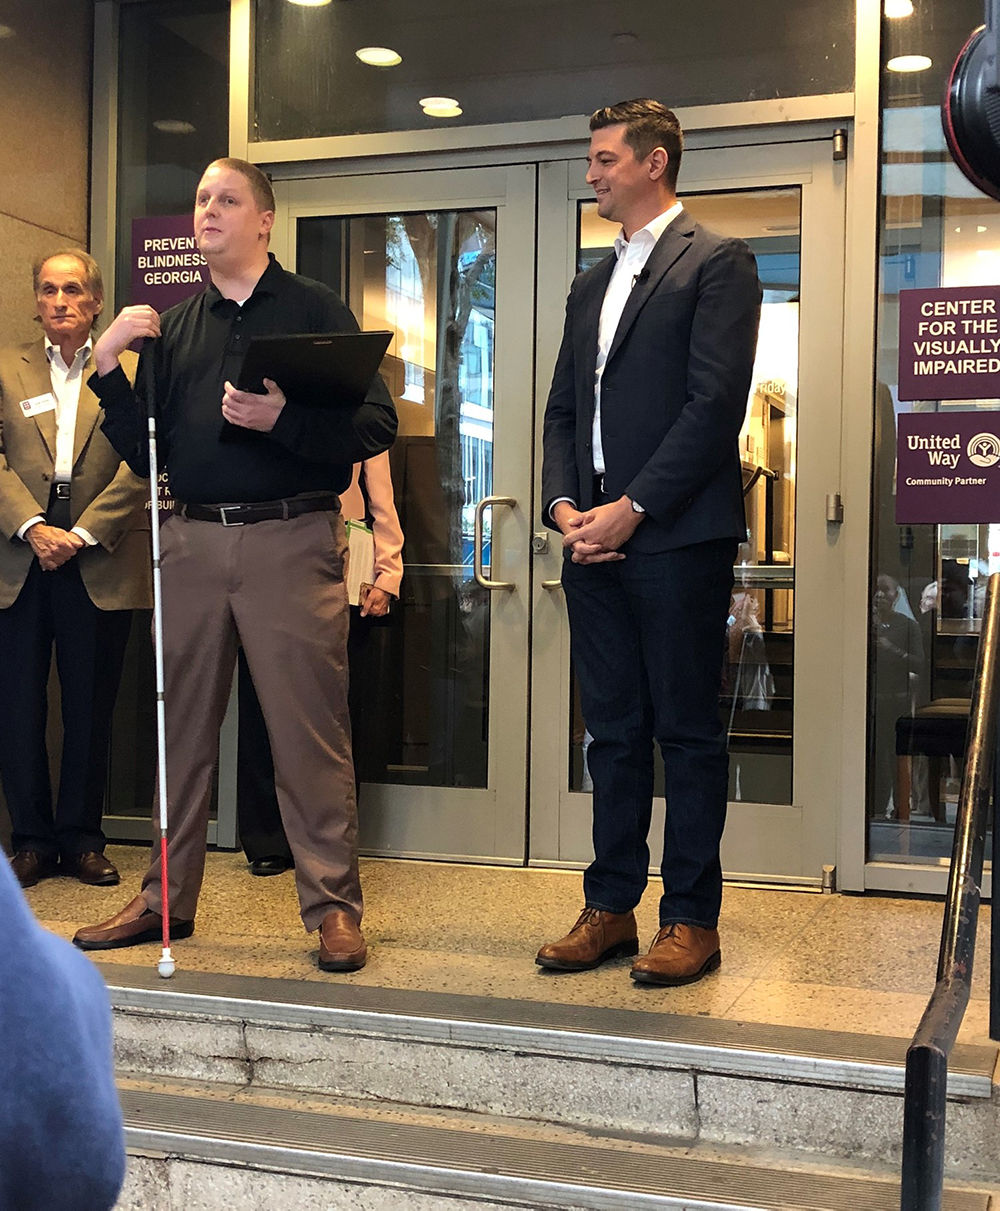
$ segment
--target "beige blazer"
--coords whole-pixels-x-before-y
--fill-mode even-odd
[[[101,409],[85,382],[94,368],[92,358],[84,370],[77,414],[70,502],[72,522],[87,530],[99,543],[76,554],[83,583],[96,607],[103,609],[149,608],[151,602],[148,483],[132,473],[100,431]],[[46,511],[55,464],[56,422],[54,410],[29,418],[24,416],[19,402],[52,391],[43,337],[22,346],[0,350],[0,609],[14,604],[35,557],[29,544],[17,538],[17,530],[30,518]],[[136,356],[126,352],[121,359],[127,374],[134,378]]]

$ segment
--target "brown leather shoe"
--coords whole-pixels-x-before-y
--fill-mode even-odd
[[[321,924],[318,966],[322,971],[353,971],[364,967],[367,956],[367,947],[358,924],[346,910],[334,909],[327,913]]]
[[[118,914],[99,924],[82,928],[74,935],[73,944],[84,950],[105,950],[122,948],[148,942],[160,941],[162,934],[162,916],[150,910],[140,894],[127,904]],[[170,930],[172,939],[187,938],[194,932],[194,922],[171,919]]]
[[[89,852],[62,858],[60,865],[60,874],[77,877],[84,884],[99,886],[108,886],[117,885],[120,881],[119,871],[104,854],[99,852]]]
[[[569,933],[558,941],[546,944],[537,952],[535,963],[551,970],[578,971],[593,969],[609,959],[622,955],[630,956],[638,953],[637,928],[633,912],[618,914],[586,907]]]
[[[23,850],[17,852],[11,859],[11,867],[22,888],[28,888],[37,884],[40,880],[54,876],[59,872],[56,860],[45,856],[31,850]]]
[[[675,923],[662,927],[654,939],[648,952],[634,963],[630,975],[636,982],[672,986],[693,983],[720,966],[721,958],[719,931],[692,925]]]

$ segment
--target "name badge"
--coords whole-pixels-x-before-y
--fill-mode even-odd
[[[31,418],[46,412],[55,410],[57,405],[54,395],[50,392],[41,395],[20,401],[19,407],[26,418]]]

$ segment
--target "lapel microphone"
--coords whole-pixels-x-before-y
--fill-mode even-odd
[[[648,267],[644,267],[640,273],[632,276],[632,289],[634,289],[637,284],[644,283],[648,280],[649,274]]]

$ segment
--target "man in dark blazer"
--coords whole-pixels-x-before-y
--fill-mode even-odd
[[[658,934],[630,973],[642,983],[679,984],[695,981],[720,965],[718,918],[723,887],[719,851],[729,789],[726,738],[718,707],[725,630],[737,544],[745,535],[738,437],[743,422],[753,366],[761,296],[754,258],[745,243],[708,232],[690,218],[675,197],[683,134],[674,113],[655,100],[635,100],[599,110],[592,116],[587,181],[595,191],[599,216],[623,225],[614,254],[575,279],[568,298],[565,328],[544,419],[543,521],[564,533],[563,583],[570,623],[572,658],[591,741],[587,759],[593,786],[594,860],[584,875],[585,908],[568,935],[541,948],[535,960],[543,967],[569,971],[593,968],[612,957],[639,953],[634,910],[648,881],[654,739],[663,753],[667,803]]]
[[[90,884],[116,885],[119,873],[104,855],[105,838],[101,828],[111,722],[133,610],[152,604],[146,484],[130,471],[100,430],[101,409],[85,380],[94,369],[90,331],[104,304],[100,269],[86,251],[71,249],[49,256],[33,268],[36,306],[44,335],[23,346],[0,351],[0,771],[12,823],[13,869],[23,887],[60,872]],[[62,703],[63,742],[58,794],[53,805],[45,743],[48,679],[55,648]],[[136,360],[132,353],[127,369],[134,375]]]

